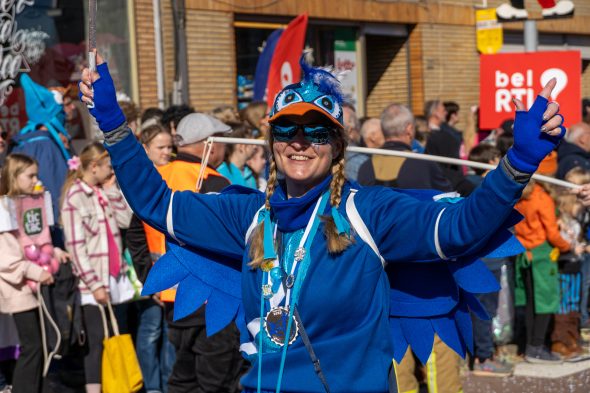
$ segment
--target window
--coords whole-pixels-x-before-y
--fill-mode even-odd
[[[253,99],[253,86],[257,62],[265,42],[276,28],[285,28],[289,20],[282,18],[279,22],[267,23],[244,21],[239,21],[235,23],[236,58],[237,64],[238,106],[242,108]],[[355,28],[343,28],[333,25],[326,26],[324,22],[309,21],[306,35],[305,48],[310,49],[314,65],[334,65],[335,59],[335,41],[342,36],[342,31],[346,30],[350,35],[355,36]]]
[[[18,73],[25,72],[37,83],[48,88],[65,88],[72,86],[77,92],[77,83],[80,78],[80,72],[87,62],[86,36],[87,32],[87,1],[73,0],[31,0],[15,3],[10,11],[15,15],[16,28],[11,37],[5,37],[2,41],[5,59],[7,51],[18,37],[26,37],[24,49],[15,49],[22,54],[24,60],[14,75],[0,74],[0,86],[4,86],[5,99],[0,112],[0,124],[11,134],[18,132],[27,122],[23,91],[18,86]],[[131,96],[131,76],[128,14],[126,1],[114,0],[100,0],[97,21],[97,46],[99,51],[109,62],[109,67],[118,91]],[[86,110],[75,109],[76,124],[71,124],[72,118],[68,116],[66,128],[75,137],[85,138],[89,136],[82,130],[82,117]],[[4,16],[0,24],[10,22]],[[11,81],[13,86],[6,88]]]

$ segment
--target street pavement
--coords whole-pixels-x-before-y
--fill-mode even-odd
[[[530,364],[523,362],[516,365],[513,375],[508,377],[478,376],[468,373],[465,377],[463,388],[464,393],[590,393],[590,359],[582,362],[572,363],[564,363],[557,365],[550,365]]]

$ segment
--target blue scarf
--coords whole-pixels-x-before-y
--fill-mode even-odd
[[[320,183],[301,197],[297,198],[287,198],[284,184],[280,184],[270,198],[271,213],[266,210],[262,211],[259,217],[259,222],[264,222],[264,238],[263,243],[265,260],[273,260],[277,258],[273,237],[273,231],[271,219],[271,215],[273,219],[277,224],[278,229],[283,233],[289,233],[304,228],[310,220],[317,201],[320,196],[329,186],[332,179],[331,174]],[[331,213],[337,230],[340,235],[350,235],[350,226],[348,222],[340,213],[336,207],[331,207],[330,215]],[[320,214],[326,214],[323,210]]]
[[[273,217],[277,223],[278,230],[285,233],[294,231],[305,227],[308,223],[317,201],[320,196],[329,186],[332,179],[330,174],[319,184],[302,196],[297,198],[287,198],[285,191],[284,183],[280,183],[270,199],[271,208]]]

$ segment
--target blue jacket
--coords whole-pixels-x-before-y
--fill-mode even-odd
[[[339,256],[328,255],[324,236],[316,236],[311,246],[312,263],[303,286],[298,306],[302,320],[332,390],[352,392],[388,392],[387,378],[394,352],[405,345],[402,336],[414,336],[416,346],[431,347],[434,331],[444,340],[464,348],[469,338],[455,337],[457,330],[470,324],[468,307],[459,300],[467,295],[464,289],[452,286],[454,299],[438,299],[436,291],[430,291],[432,303],[441,305],[426,312],[412,309],[412,295],[405,295],[403,287],[424,285],[411,274],[413,282],[397,283],[402,293],[395,296],[408,302],[392,308],[388,273],[402,266],[429,266],[436,263],[470,291],[480,283],[486,288],[486,269],[472,261],[487,252],[490,240],[512,221],[512,207],[519,198],[524,185],[514,181],[499,169],[489,173],[482,185],[468,198],[459,203],[424,202],[404,193],[381,187],[360,188],[353,197],[359,215],[372,235],[380,254],[394,269],[384,269],[382,261],[366,242],[358,240]],[[142,220],[166,233],[184,247],[172,247],[168,265],[158,262],[150,272],[167,285],[180,282],[176,298],[192,298],[195,304],[207,300],[207,333],[212,334],[234,318],[239,326],[254,321],[260,316],[261,271],[249,269],[247,235],[258,211],[264,203],[264,194],[257,192],[236,192],[232,189],[217,195],[203,195],[190,192],[172,192],[161,179],[132,134],[120,142],[107,147],[120,185],[130,205]],[[304,346],[299,338],[289,347],[282,387],[283,392],[319,392],[323,390]],[[261,389],[275,390],[280,359],[279,353],[264,353]],[[246,388],[256,389],[258,362],[254,359],[253,369],[241,382]],[[392,323],[390,317],[397,312],[409,317],[438,314],[442,316],[436,320],[399,318]],[[242,329],[244,348],[252,348],[252,336]],[[347,200],[353,184],[346,183],[341,200]],[[437,276],[432,276],[423,282],[437,287]],[[178,310],[178,317],[191,310],[194,304]],[[346,217],[346,210],[343,202],[338,210]],[[224,318],[215,317],[216,310],[223,310]],[[238,280],[241,285],[234,286],[225,282]],[[404,277],[402,271],[392,277]],[[204,258],[194,258],[194,251]]]

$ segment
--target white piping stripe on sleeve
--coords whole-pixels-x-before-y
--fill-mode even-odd
[[[265,208],[264,204],[256,213],[246,233],[245,238],[245,244],[247,244],[251,235],[253,231],[256,227],[258,223],[258,219],[260,212]]]
[[[251,336],[255,338],[258,333],[260,332],[260,318],[255,318],[247,324],[247,328],[251,335]]]
[[[356,208],[354,201],[356,190],[351,190],[346,202],[346,212],[352,226],[359,236],[374,252],[379,258],[384,268],[386,264],[385,260],[381,255],[375,242],[358,211]]]
[[[440,199],[449,198],[457,198],[462,196],[458,193],[454,191],[451,192],[449,192],[436,195],[432,197],[433,201],[439,201]]]
[[[174,233],[173,222],[173,214],[172,209],[174,196],[175,192],[173,191],[171,195],[166,218],[167,232],[168,230],[169,235],[177,241],[178,241]]]
[[[244,343],[240,345],[240,351],[245,353],[248,355],[252,355],[257,353],[258,352],[256,346],[251,342],[247,342],[249,343]]]
[[[435,246],[437,253],[441,259],[446,260],[448,259],[443,252],[440,245],[439,238],[439,226],[441,217],[446,208],[443,208],[439,213],[436,220],[434,232],[434,238]]]

